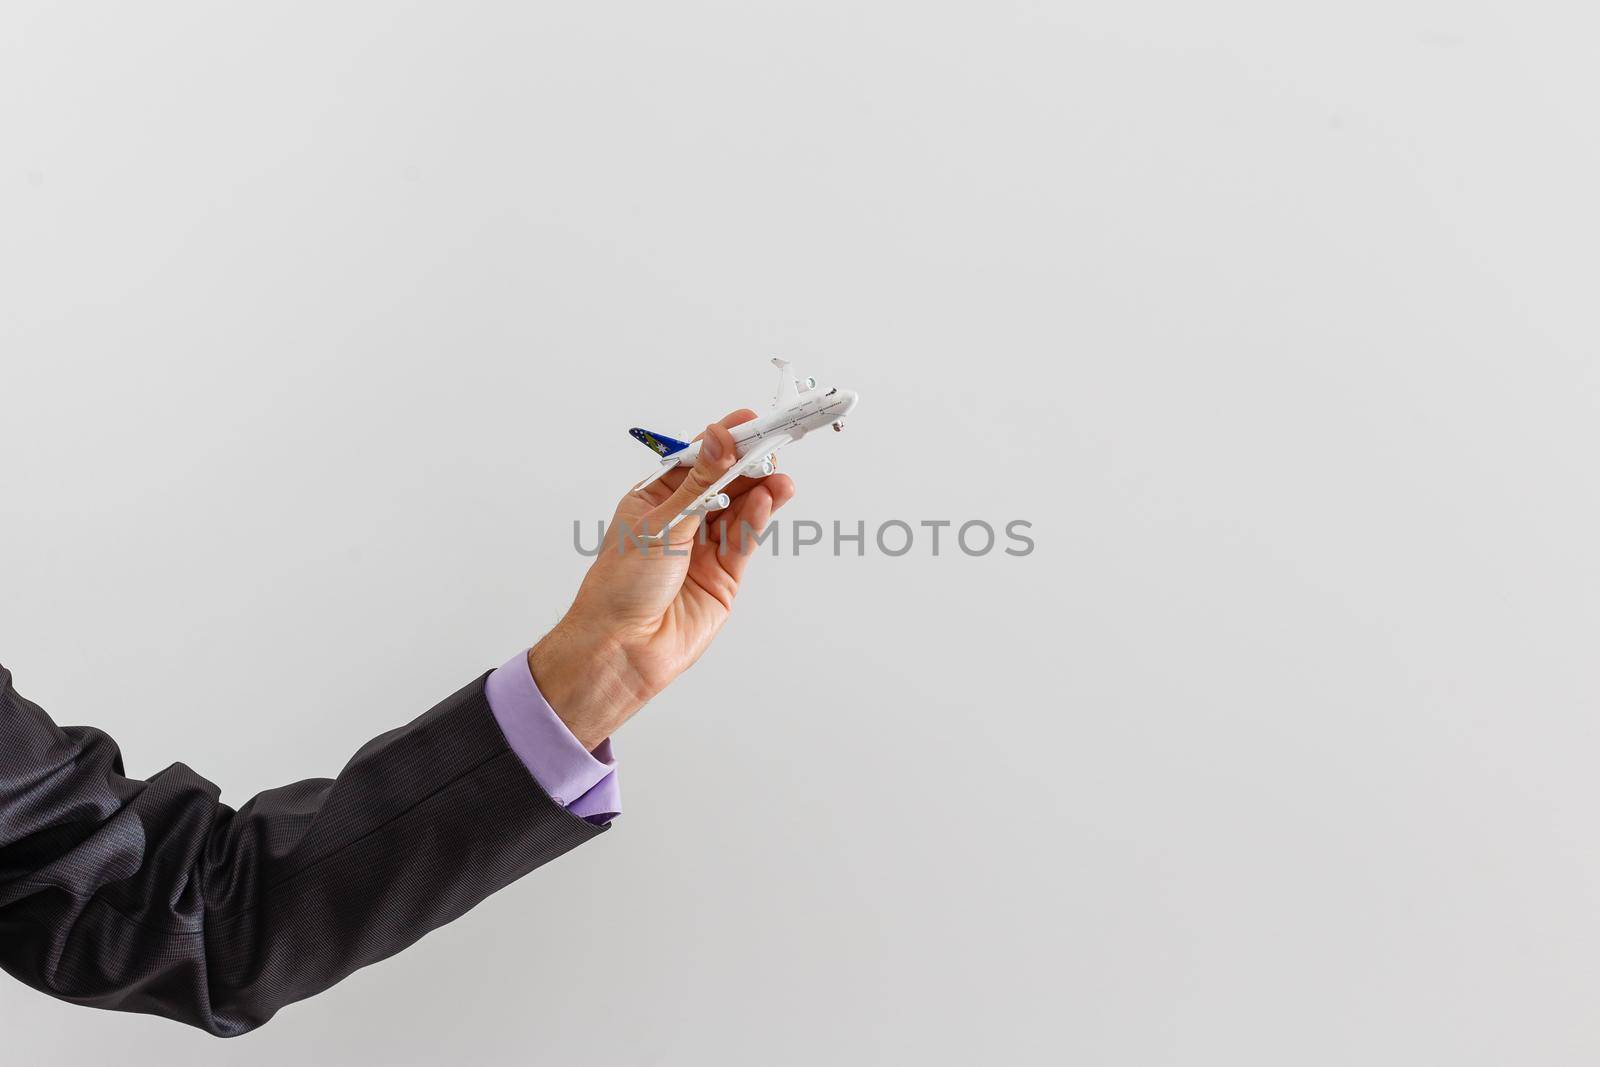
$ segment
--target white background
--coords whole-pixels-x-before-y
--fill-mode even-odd
[[[651,462],[624,429],[686,430],[772,393],[771,355],[863,395],[849,431],[810,438],[784,457],[801,491],[785,518],[1032,521],[1031,557],[803,555],[757,560],[731,626],[705,660],[619,735],[626,812],[613,830],[401,954],[226,1044],[161,1020],[82,1010],[0,981],[0,1059],[16,1065],[1077,1063],[1592,1064],[1600,1054],[1600,779],[1596,775],[1596,272],[1600,48],[1580,4],[897,2],[62,4],[8,0],[0,17],[0,657],[57,720],[107,729],[138,776],[183,760],[220,784],[232,804],[289,779],[335,773],[353,750],[537,639],[567,604],[585,563],[571,548],[571,520],[599,518]]]

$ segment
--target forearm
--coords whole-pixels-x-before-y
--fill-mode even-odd
[[[9,675],[0,676],[0,752],[0,812],[0,963],[15,976],[51,994],[77,1003],[170,1016],[227,1037],[258,1026],[284,1005],[327,988],[360,967],[393,954],[527,872],[602,831],[551,800],[508,746],[487,706],[481,678],[411,723],[365,745],[335,780],[311,780],[261,794],[237,812],[219,803],[216,787],[180,764],[144,783],[123,777],[116,745],[98,730],[61,730],[11,689]]]

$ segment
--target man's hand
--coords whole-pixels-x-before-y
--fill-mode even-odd
[[[584,746],[592,749],[698,659],[728,617],[744,571],[755,548],[754,539],[741,536],[746,527],[759,535],[775,511],[793,497],[796,488],[788,475],[736,479],[723,490],[732,498],[729,508],[713,515],[702,536],[702,515],[690,516],[670,531],[664,542],[657,537],[644,546],[627,534],[656,534],[679,512],[695,503],[736,460],[730,428],[756,418],[755,412],[741,408],[707,427],[700,455],[691,471],[675,470],[641,491],[629,493],[619,504],[599,554],[583,582],[573,605],[555,628],[528,653],[533,679],[553,709]]]

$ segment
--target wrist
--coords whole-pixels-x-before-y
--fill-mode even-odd
[[[648,698],[618,639],[605,633],[564,619],[528,652],[528,667],[537,687],[557,716],[586,750],[593,750],[643,705]]]

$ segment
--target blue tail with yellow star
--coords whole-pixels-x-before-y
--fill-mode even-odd
[[[636,427],[629,430],[630,435],[660,456],[665,457],[672,455],[688,447],[688,443],[664,434],[656,433]]]

